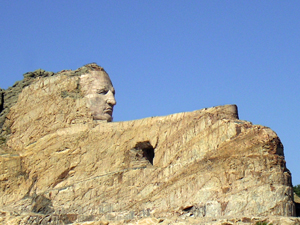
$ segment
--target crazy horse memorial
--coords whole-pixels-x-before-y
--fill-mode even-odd
[[[227,105],[201,109],[196,111],[122,122],[113,122],[113,110],[116,103],[114,87],[106,71],[95,63],[90,63],[76,70],[64,70],[57,73],[48,72],[41,69],[23,74],[25,78],[6,90],[0,89],[0,182],[0,220],[2,224],[170,224],[258,224],[262,222],[276,224],[300,224],[300,220],[297,216],[290,173],[286,167],[283,146],[277,134],[269,128],[239,119],[236,105]]]

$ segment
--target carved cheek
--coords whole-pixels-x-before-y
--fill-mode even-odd
[[[89,98],[90,105],[90,109],[96,113],[103,113],[103,111],[105,107],[105,101],[104,96],[98,95],[99,96],[95,96],[91,98]]]

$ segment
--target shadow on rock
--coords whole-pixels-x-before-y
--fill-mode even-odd
[[[42,195],[39,195],[34,198],[34,205],[32,211],[36,213],[46,214],[50,214],[54,212],[53,206],[51,200]]]

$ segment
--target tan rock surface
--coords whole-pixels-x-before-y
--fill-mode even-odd
[[[78,76],[68,76],[67,72],[60,75],[43,78],[38,78],[19,95],[18,102],[11,108],[4,126],[9,132],[9,139],[1,148],[0,162],[1,166],[0,201],[1,217],[5,224],[30,224],[67,223],[90,224],[190,224],[254,224],[258,221],[267,220],[273,222],[284,220],[286,224],[299,224],[298,218],[292,218],[295,214],[291,176],[285,165],[283,147],[277,135],[269,128],[238,119],[236,106],[230,105],[215,107],[191,112],[124,122],[95,122],[86,107],[85,99],[81,97]]]

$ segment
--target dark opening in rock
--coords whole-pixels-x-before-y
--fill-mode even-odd
[[[146,142],[138,142],[135,147],[135,149],[140,150],[142,150],[143,154],[143,157],[146,158],[153,166],[153,160],[155,155],[153,146],[151,145],[149,141],[144,141]]]
[[[300,203],[295,203],[296,213],[296,217],[300,217]]]
[[[186,212],[190,211],[193,207],[194,206],[192,206],[188,206],[182,209],[185,213]]]
[[[4,107],[4,93],[3,92],[1,93],[0,91],[0,113],[3,111]]]
[[[276,153],[279,155],[284,156],[284,151],[283,153],[284,149],[283,151],[283,146],[281,142],[279,143],[278,144],[276,149]]]

